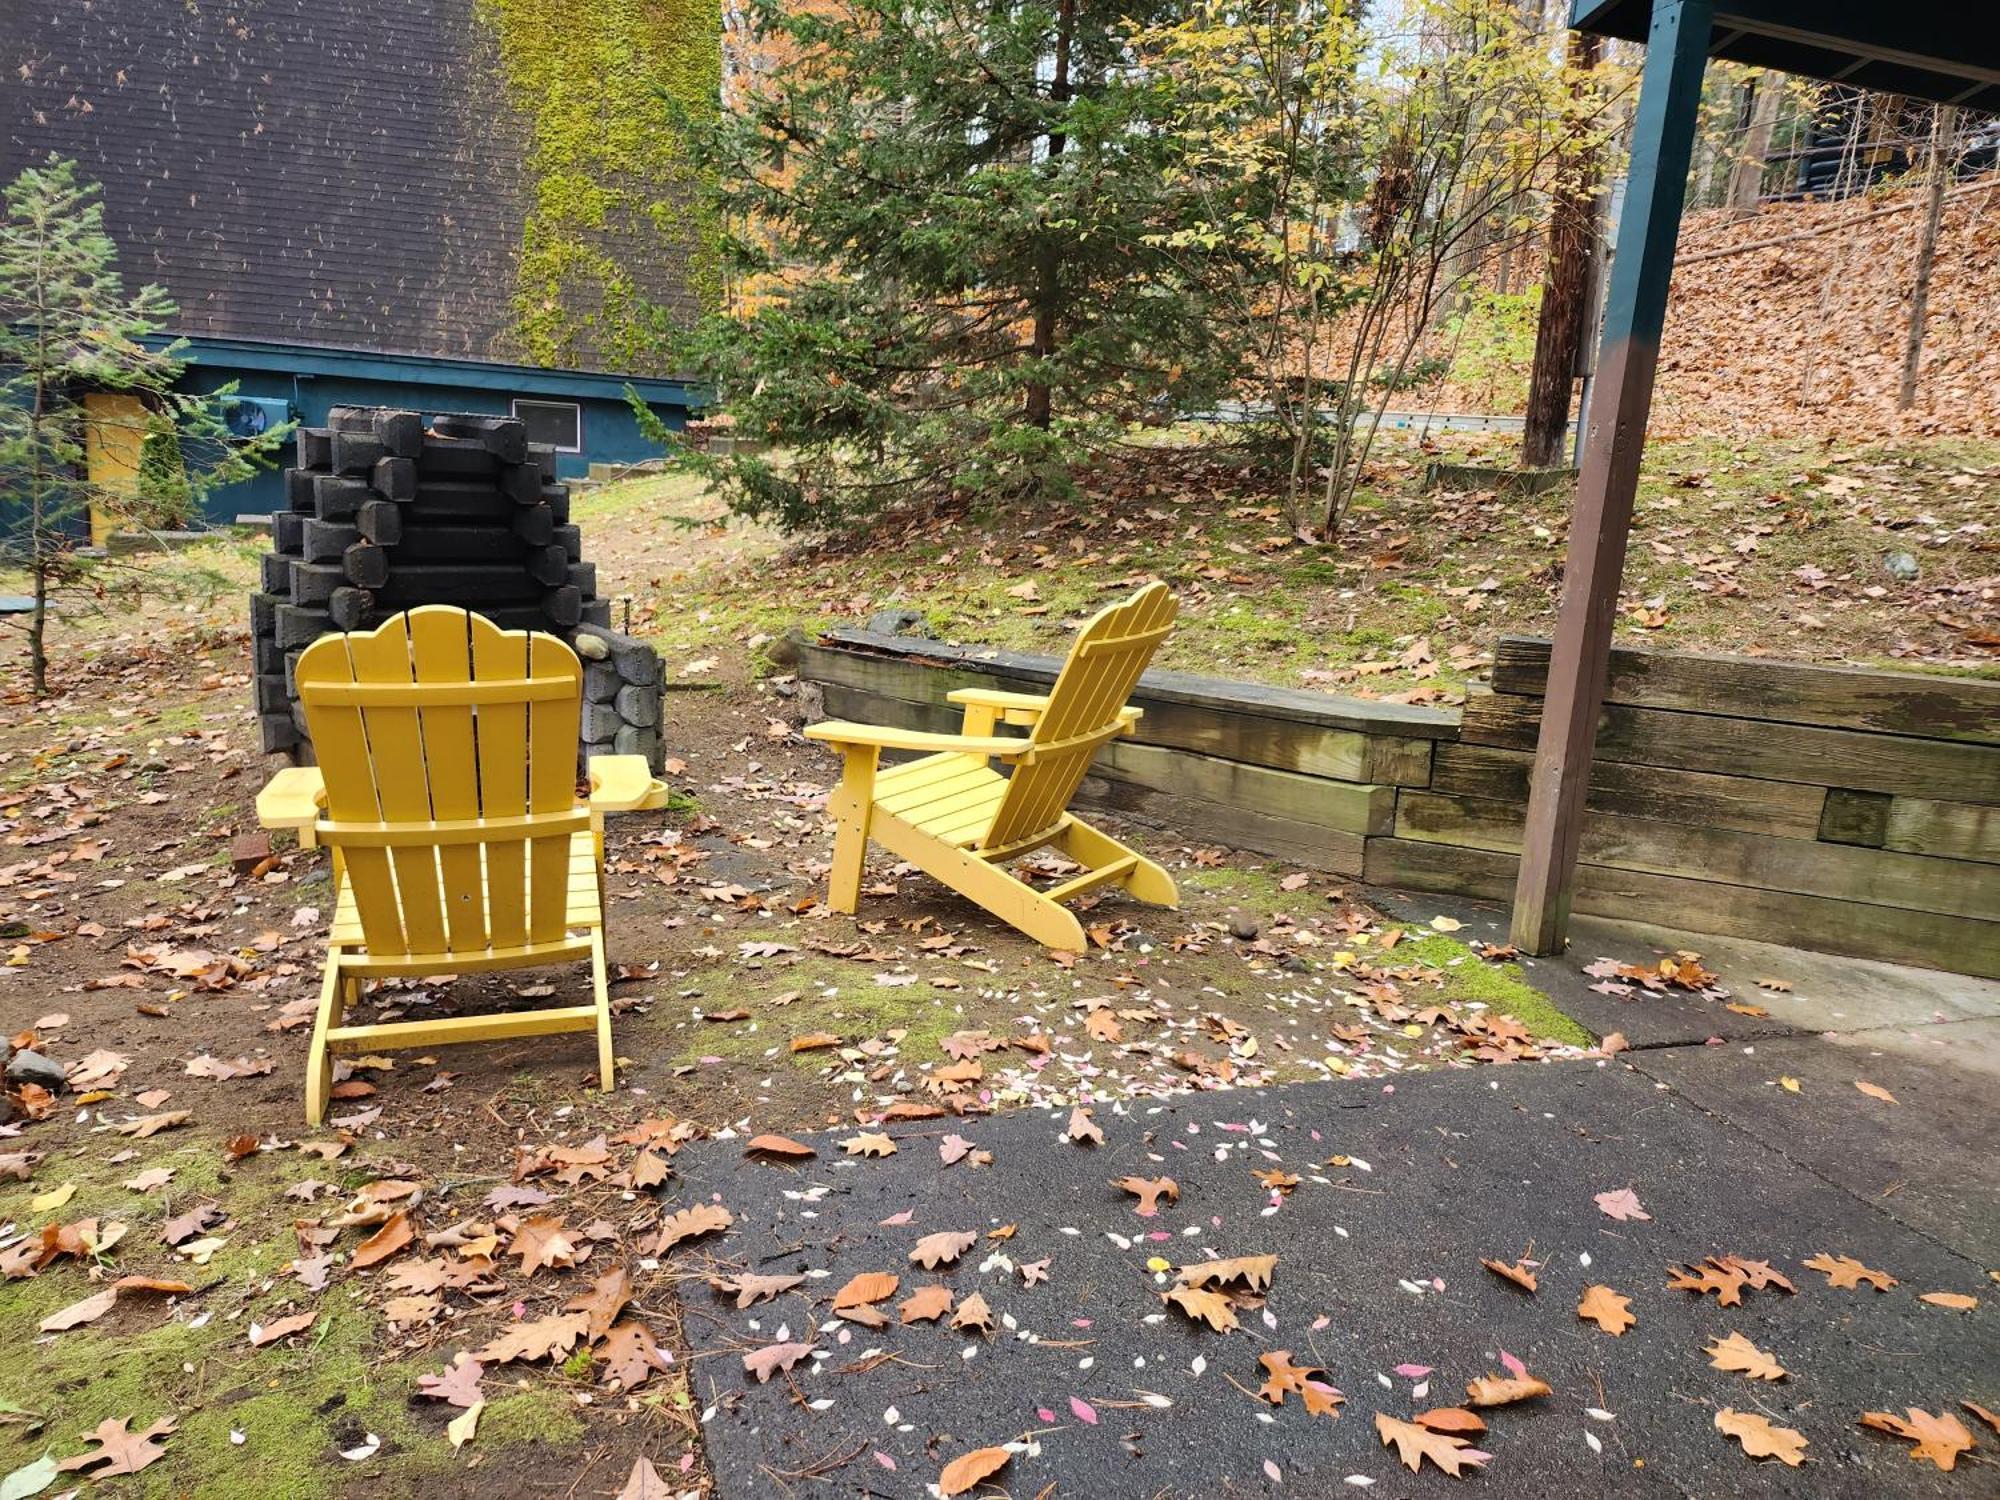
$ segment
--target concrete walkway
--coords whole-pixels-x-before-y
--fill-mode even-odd
[[[807,1276],[797,1289],[747,1311],[691,1281],[684,1299],[708,1450],[723,1495],[927,1495],[947,1461],[976,1447],[1017,1445],[996,1481],[1011,1496],[1419,1495],[1470,1486],[1512,1496],[1970,1496],[2000,1493],[2000,1437],[1957,1403],[1999,1407],[2000,1180],[1990,1142],[2000,986],[1748,945],[1589,924],[1566,959],[1533,965],[1534,978],[1593,1029],[1623,1031],[1635,1049],[1608,1062],[1461,1069],[1381,1084],[1304,1085],[1097,1109],[1104,1145],[1070,1143],[1063,1118],[1039,1113],[891,1126],[899,1150],[885,1160],[843,1156],[835,1131],[801,1167],[746,1164],[739,1140],[683,1150],[673,1203],[718,1196],[738,1222],[715,1249],[718,1267]],[[1554,1394],[1486,1412],[1484,1473],[1407,1472],[1381,1444],[1372,1419],[1464,1403],[1465,1383],[1515,1358]],[[1269,1295],[1222,1335],[1159,1300],[1174,1278],[1158,1265],[1276,1254]],[[1601,956],[1640,961],[1654,944],[1697,947],[1760,1018],[1691,996],[1604,995],[1584,969]],[[1955,1412],[1979,1442],[1951,1474],[1908,1459],[1909,1444],[1855,1426],[1863,1410]],[[1769,1261],[1798,1291],[1747,1291],[1737,1308],[1666,1285],[1668,1269],[1715,1254]],[[1259,1354],[1282,1348],[1346,1394],[1338,1420],[1258,1400]],[[1803,1468],[1753,1460],[1712,1425],[1720,1407],[1761,1414],[1808,1439]],[[896,1303],[933,1282],[990,1304],[991,1335],[896,1321]],[[863,1271],[902,1278],[879,1331],[833,1317],[833,1293]],[[1739,1331],[1790,1372],[1769,1384],[1709,1367],[1704,1345]],[[1596,1282],[1627,1296],[1637,1325],[1615,1338],[1575,1316],[1579,1293]],[[1893,1275],[1893,1290],[1840,1290],[1801,1262],[1824,1251]],[[975,1230],[982,1238],[955,1263],[927,1272],[907,1258],[921,1235]],[[744,1372],[743,1353],[787,1340],[815,1350],[762,1386]],[[1111,1178],[1172,1176],[1181,1197],[1147,1220]],[[1483,1257],[1541,1263],[1532,1298],[1480,1267]],[[994,1156],[990,1166],[943,1165],[938,1144],[953,1131]],[[1596,1194],[1630,1187],[1651,1219],[1616,1220],[1599,1209]],[[1929,1291],[1978,1297],[1971,1313],[1920,1302]],[[1285,1195],[1254,1174],[1276,1170],[1300,1179]],[[1492,914],[1458,907],[1470,937]],[[1046,1281],[1030,1286],[1020,1267],[1046,1260]]]

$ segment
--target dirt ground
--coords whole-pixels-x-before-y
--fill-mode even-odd
[[[958,1114],[1315,1077],[1374,1087],[1406,1070],[1574,1055],[1593,1040],[1497,963],[1435,930],[1390,928],[1337,883],[1134,831],[1182,884],[1181,910],[1146,909],[1117,894],[1087,903],[1092,952],[1050,956],[922,878],[877,860],[858,920],[819,904],[830,841],[820,808],[832,757],[803,741],[785,683],[753,679],[741,651],[668,703],[676,808],[617,820],[610,839],[609,924],[621,1073],[614,1094],[597,1094],[588,1039],[551,1038],[359,1059],[340,1085],[331,1129],[303,1127],[302,1066],[331,891],[324,856],[287,847],[231,864],[267,766],[254,747],[243,636],[220,614],[157,610],[66,636],[60,699],[8,702],[0,721],[4,1031],[68,1069],[70,1093],[12,1100],[28,1116],[0,1126],[0,1340],[0,1473],[76,1453],[103,1420],[178,1423],[128,1489],[143,1494],[614,1494],[642,1454],[673,1484],[703,1486],[674,1293],[688,1266],[658,1251],[662,1221],[680,1209],[668,1157],[693,1132],[749,1134],[931,1114],[942,1138]],[[618,1264],[630,1272],[625,1311],[663,1351],[636,1367],[584,1346],[541,1359],[487,1360],[477,1436],[455,1452],[444,1429],[462,1409],[419,1392],[454,1356],[558,1313]],[[586,983],[581,969],[454,983],[440,976],[382,987],[372,1013],[498,1008]],[[188,1285],[182,1294],[121,1290],[108,1310],[58,1326],[117,1278],[138,1275]],[[372,1266],[362,1246],[400,1214],[416,1237]],[[555,1221],[565,1237],[552,1264],[531,1269],[522,1248]]]

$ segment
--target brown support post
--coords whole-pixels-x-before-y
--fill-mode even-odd
[[[1607,298],[1595,393],[1569,536],[1562,600],[1550,663],[1511,923],[1512,942],[1528,954],[1552,954],[1565,944],[1593,752],[1682,208],[1713,15],[1713,0],[1655,0],[1632,138],[1631,162]]]

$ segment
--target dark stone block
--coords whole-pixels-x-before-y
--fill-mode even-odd
[[[370,469],[370,487],[379,495],[388,500],[406,502],[415,499],[418,477],[415,458],[406,456],[392,456],[379,459]]]
[[[323,609],[302,608],[290,605],[278,605],[276,612],[276,639],[282,648],[303,647],[334,628],[329,614]]]
[[[311,563],[338,562],[345,549],[362,539],[355,526],[334,524],[309,518],[305,524],[302,540],[301,555],[304,560]]]
[[[341,523],[351,522],[360,507],[374,497],[373,491],[365,482],[344,476],[324,475],[316,477],[313,500],[309,509],[316,519],[324,522]]]
[[[383,444],[371,434],[337,432],[332,435],[330,456],[332,471],[344,475],[367,475],[386,452]]]
[[[291,556],[299,556],[303,543],[303,529],[306,516],[297,511],[283,511],[272,514],[273,551]]]
[[[290,570],[293,562],[292,558],[274,552],[263,554],[260,559],[261,586],[265,594],[290,595]]]
[[[388,581],[390,570],[389,554],[386,548],[364,540],[351,546],[343,553],[342,566],[346,579],[355,586],[372,589],[380,588]]]
[[[394,546],[402,539],[404,532],[403,509],[391,500],[373,500],[362,506],[355,517],[357,530],[364,539],[382,546]]]
[[[351,631],[365,629],[375,608],[375,595],[369,590],[363,588],[343,587],[334,591],[328,603],[328,615],[338,630]]]
[[[332,467],[332,443],[334,434],[330,429],[301,427],[294,431],[300,468],[325,472]]]

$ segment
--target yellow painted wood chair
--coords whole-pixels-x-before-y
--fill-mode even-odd
[[[1100,745],[1132,731],[1142,712],[1125,704],[1157,648],[1170,634],[1179,603],[1164,584],[1154,583],[1099,613],[1082,629],[1050,693],[1044,696],[975,689],[952,691],[948,701],[963,707],[962,730],[954,736],[830,720],[807,728],[806,736],[840,747],[844,758],[842,782],[828,804],[837,826],[829,899],[835,910],[855,912],[870,838],[1047,947],[1082,952],[1083,930],[1063,900],[1099,886],[1118,883],[1143,902],[1177,905],[1175,883],[1164,869],[1066,810]],[[1045,892],[1036,890],[1005,867],[1010,860],[1053,844],[1085,871]],[[935,752],[886,770],[877,764],[882,750]],[[1027,736],[995,734],[1001,724],[1028,727]],[[1008,777],[993,768],[994,760],[1012,768]]]
[[[397,615],[372,632],[323,636],[301,654],[295,675],[319,766],[280,771],[257,798],[258,817],[265,827],[297,829],[304,845],[326,844],[333,850],[335,902],[322,994],[307,1064],[306,1114],[318,1125],[331,1095],[333,1054],[595,1029],[600,1087],[612,1088],[614,1067],[603,934],[602,817],[607,812],[661,807],[668,793],[640,756],[592,757],[587,802],[576,797],[582,670],[575,653],[553,635],[505,630],[459,607],[425,606]],[[370,978],[521,969],[583,960],[591,964],[594,1003],[459,1017],[365,1025],[342,1023]]]

